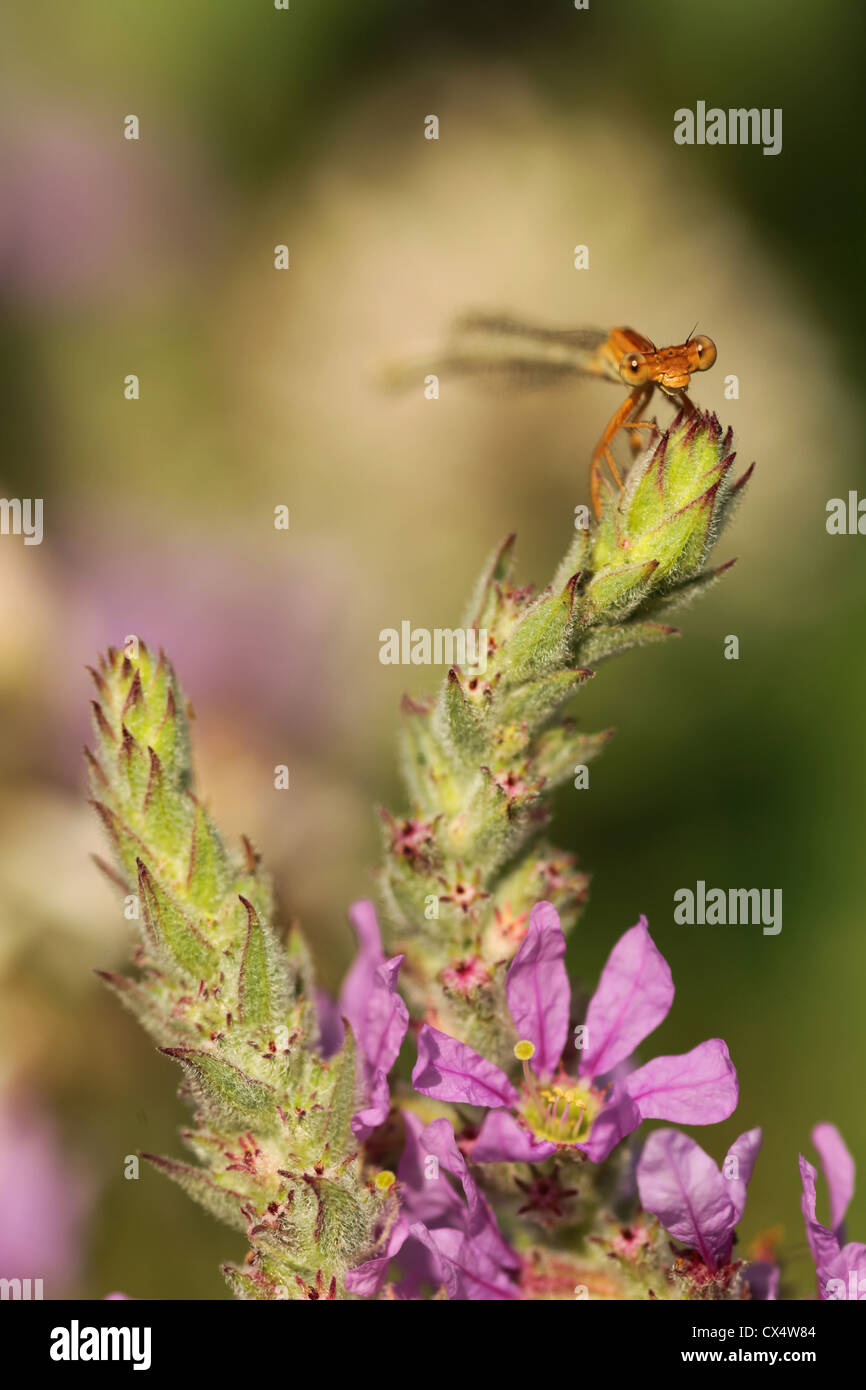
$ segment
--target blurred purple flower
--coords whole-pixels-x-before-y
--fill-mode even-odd
[[[636,1171],[638,1190],[643,1208],[657,1217],[671,1236],[694,1249],[712,1273],[730,1262],[735,1228],[742,1216],[746,1201],[747,1187],[761,1143],[761,1130],[756,1128],[739,1136],[728,1152],[721,1170],[694,1140],[678,1131],[669,1129],[656,1130],[646,1141]]]
[[[207,708],[209,721],[239,721],[248,740],[273,740],[272,730],[290,731],[294,743],[310,751],[334,739],[341,720],[350,721],[357,709],[345,696],[344,651],[339,641],[322,640],[345,627],[345,587],[349,580],[339,559],[325,558],[314,573],[307,558],[269,557],[257,540],[256,548],[226,539],[202,543],[180,529],[147,539],[147,522],[141,522],[135,546],[113,542],[107,525],[99,524],[91,536],[64,537],[55,582],[57,623],[54,636],[58,658],[68,669],[79,670],[83,690],[90,687],[83,666],[110,641],[118,647],[130,633],[168,652],[194,705]],[[55,741],[49,751],[53,767],[59,762],[78,778],[78,744],[87,736],[87,720],[62,684],[52,691],[57,705],[51,721]]]
[[[670,969],[653,942],[644,917],[615,944],[588,1008],[578,1078],[570,1078],[562,1069],[562,1055],[569,1033],[570,989],[564,963],[565,942],[557,912],[549,902],[539,902],[532,910],[529,929],[510,967],[506,982],[507,1001],[519,1038],[514,1054],[523,1061],[524,1081],[519,1091],[502,1070],[466,1045],[428,1025],[421,1029],[413,1081],[416,1091],[441,1100],[490,1108],[472,1150],[473,1161],[539,1161],[562,1149],[574,1149],[599,1163],[646,1118],[659,1118],[687,1124],[711,1124],[727,1118],[736,1107],[738,1092],[736,1073],[723,1040],[709,1039],[686,1054],[660,1057],[615,1079],[608,1092],[602,1079],[618,1073],[639,1044],[663,1021],[675,994]]]
[[[112,132],[82,119],[75,111],[47,109],[43,101],[41,117],[6,138],[0,149],[0,174],[5,195],[0,206],[0,291],[7,298],[60,304],[125,299],[153,291],[154,277],[162,279],[173,261],[177,270],[199,253],[200,233],[213,209],[213,189],[207,190],[192,160],[159,163],[146,143],[126,141],[119,123]]]
[[[33,1100],[19,1096],[0,1101],[0,1278],[42,1278],[45,1298],[59,1298],[76,1278],[82,1258],[85,1224],[91,1203],[92,1187],[64,1155],[56,1128]]]
[[[800,1154],[799,1161],[802,1186],[801,1206],[808,1240],[816,1270],[819,1298],[823,1301],[866,1300],[866,1244],[855,1242],[844,1243],[844,1218],[854,1190],[855,1167],[853,1159],[836,1127],[828,1122],[814,1127],[811,1137],[819,1154],[829,1192],[831,1229],[817,1221],[816,1169]]]

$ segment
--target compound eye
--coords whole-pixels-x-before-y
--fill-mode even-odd
[[[696,370],[701,371],[707,370],[715,363],[717,354],[716,346],[712,339],[702,334],[692,340],[698,359]]]
[[[644,354],[637,352],[631,352],[623,356],[619,364],[619,374],[626,383],[632,385],[639,385],[644,383],[649,379],[651,372],[651,366]]]

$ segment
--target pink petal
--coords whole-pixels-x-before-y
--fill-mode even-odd
[[[431,1121],[421,1136],[421,1146],[460,1181],[466,1199],[467,1211],[460,1225],[488,1256],[501,1266],[518,1269],[520,1262],[502,1235],[490,1205],[472,1177],[465,1159],[457,1145],[452,1125],[446,1118]]]
[[[823,1300],[835,1301],[855,1299],[862,1302],[866,1294],[866,1244],[854,1242],[850,1242],[843,1247],[829,1264],[818,1269],[819,1296]],[[830,1280],[837,1281],[832,1285],[828,1284]]]
[[[608,1102],[593,1122],[587,1139],[577,1145],[594,1162],[599,1163],[604,1161],[623,1138],[638,1128],[642,1117],[639,1108],[621,1086],[616,1088]]]
[[[387,1074],[381,1070],[372,1077],[370,1100],[368,1105],[354,1114],[351,1119],[351,1128],[357,1139],[363,1143],[387,1118],[390,1108],[390,1095]]]
[[[817,1171],[801,1154],[799,1160],[802,1189],[801,1206],[808,1241],[816,1269],[831,1265],[839,1253],[839,1242],[837,1236],[818,1221],[816,1215],[817,1196],[816,1191]]]
[[[531,1041],[535,1047],[533,1070],[541,1077],[551,1076],[557,1068],[568,1036],[570,1001],[570,988],[564,962],[566,945],[558,914],[551,903],[542,900],[532,908],[529,929],[507,973],[506,994],[509,1008],[519,1037]]]
[[[706,1265],[712,1270],[729,1258],[733,1231],[737,1218],[726,1183],[713,1160],[688,1136],[678,1131],[663,1129],[651,1134],[647,1140],[637,1167],[636,1176],[642,1206],[657,1217],[670,1235],[697,1250]]]
[[[437,1261],[449,1299],[479,1301],[517,1300],[521,1297],[517,1286],[509,1280],[504,1272],[473,1241],[458,1230],[442,1228],[430,1233],[419,1223],[411,1228],[412,1234],[429,1248]]]
[[[357,1036],[361,1033],[375,971],[384,961],[381,936],[373,903],[368,900],[362,900],[352,905],[349,911],[349,917],[359,938],[358,953],[344,980],[339,996],[340,1012],[348,1019]]]
[[[519,1099],[517,1091],[503,1072],[468,1046],[426,1024],[421,1030],[418,1040],[418,1059],[412,1074],[413,1087],[419,1092],[438,1099],[489,1107],[512,1106]]]
[[[315,987],[316,1006],[319,1024],[319,1051],[323,1057],[328,1058],[332,1056],[343,1046],[345,1031],[339,1007],[336,1001],[323,988]]]
[[[409,1225],[403,1216],[399,1216],[396,1221],[387,1240],[383,1254],[367,1261],[361,1265],[347,1272],[345,1282],[348,1291],[367,1298],[374,1297],[381,1289],[384,1284],[389,1266],[393,1258],[402,1248],[409,1235]]]
[[[407,1006],[397,992],[397,980],[400,964],[404,958],[401,954],[378,966],[374,973],[363,1024],[357,1036],[370,1074],[380,1070],[388,1073],[397,1057],[408,1028],[409,1016]]]
[[[637,1105],[643,1118],[659,1118],[682,1124],[701,1124],[716,1123],[729,1117],[736,1107],[738,1096],[737,1076],[726,1045],[722,1039],[709,1039],[685,1054],[658,1057],[627,1076],[622,1084]]]
[[[831,1219],[831,1226],[838,1231],[842,1224],[854,1191],[855,1173],[854,1161],[838,1129],[832,1123],[822,1123],[813,1128],[811,1137],[820,1157],[822,1169],[829,1188]]]
[[[473,1162],[535,1162],[543,1160],[556,1152],[556,1145],[550,1142],[536,1139],[507,1109],[501,1108],[489,1111],[482,1124],[478,1135],[472,1147],[471,1156]]]
[[[755,1162],[762,1143],[762,1132],[760,1128],[755,1128],[740,1135],[728,1151],[722,1171],[724,1178],[731,1159],[737,1159],[738,1177],[726,1178],[730,1199],[734,1208],[737,1222],[741,1218],[745,1207],[747,1192],[747,1185],[751,1178]]]
[[[437,1225],[457,1226],[464,1218],[464,1207],[459,1195],[444,1176],[431,1177],[427,1161],[429,1151],[424,1142],[425,1126],[423,1121],[411,1111],[405,1109],[401,1112],[407,1137],[397,1170],[400,1187],[401,1205],[412,1219],[423,1222],[428,1228]]]
[[[589,1045],[583,1052],[580,1065],[580,1076],[595,1077],[605,1075],[627,1058],[644,1039],[657,1028],[669,1011],[675,993],[670,968],[651,938],[645,917],[641,916],[637,924],[623,934],[610,953],[587,1011],[586,1023]]]
[[[374,1298],[384,1285],[391,1259],[386,1255],[369,1260],[346,1273],[345,1286],[347,1291],[366,1298]]]

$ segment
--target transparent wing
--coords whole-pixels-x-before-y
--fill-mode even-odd
[[[548,386],[579,376],[605,376],[609,374],[600,352],[609,335],[604,331],[595,329],[556,330],[527,324],[507,314],[468,313],[454,322],[440,349],[389,369],[388,378],[394,385],[407,384],[430,372],[443,376],[469,376],[492,382],[528,388]]]

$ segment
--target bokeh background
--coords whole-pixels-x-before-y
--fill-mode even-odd
[[[694,1135],[718,1158],[738,1130],[761,1123],[766,1136],[741,1230],[744,1243],[778,1225],[792,1295],[814,1288],[800,1221],[796,1158],[815,1121],[833,1119],[866,1166],[864,995],[864,539],[825,534],[826,500],[864,486],[860,405],[863,308],[861,188],[853,184],[863,54],[855,1],[640,5],[627,1],[446,6],[422,0],[293,0],[288,13],[245,0],[55,3],[13,4],[3,19],[0,235],[2,494],[45,498],[45,543],[0,538],[0,1274],[43,1275],[47,1296],[226,1297],[217,1262],[241,1254],[239,1242],[155,1173],[126,1182],[123,1157],[140,1149],[179,1152],[176,1075],[90,973],[125,962],[129,926],[87,856],[101,841],[84,799],[79,747],[87,736],[87,661],[131,632],[167,648],[193,701],[200,785],[225,830],[250,833],[276,874],[286,915],[302,919],[326,986],[335,987],[351,953],[345,907],[368,890],[379,847],[373,804],[401,805],[393,750],[399,693],[429,687],[431,673],[379,665],[382,626],[452,626],[487,551],[516,527],[522,576],[545,584],[568,540],[590,450],[617,398],[606,383],[521,397],[450,387],[436,403],[377,389],[377,364],[435,340],[452,314],[468,307],[504,308],[559,326],[632,324],[661,343],[682,341],[694,323],[717,340],[720,358],[695,395],[735,428],[741,463],[758,462],[751,493],[718,557],[741,556],[727,580],[681,618],[684,640],[608,664],[578,703],[586,728],[619,728],[586,792],[560,795],[554,834],[594,874],[591,903],[569,949],[574,969],[591,984],[616,937],[644,910],[674,973],[678,997],[652,1048],[674,1052],[723,1034],[741,1073],[741,1106],[732,1122]],[[702,878],[712,885],[784,889],[784,931],[772,939],[755,927],[677,927],[672,893]],[[784,108],[784,152],[674,145],[673,111],[696,104]],[[850,1210],[849,1235],[866,1239],[866,1181]],[[274,764],[290,765],[291,791],[273,790]],[[273,270],[274,244],[290,245],[291,270]],[[140,375],[141,400],[124,400],[125,374]],[[139,115],[140,141],[121,138],[126,114]],[[290,532],[273,530],[276,505],[291,507]],[[590,246],[590,270],[572,268],[575,244]],[[738,634],[740,661],[723,660],[723,639]],[[739,376],[740,400],[723,399],[726,374]],[[440,117],[439,142],[422,138],[429,113]]]

